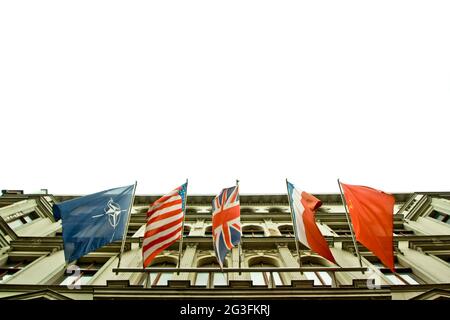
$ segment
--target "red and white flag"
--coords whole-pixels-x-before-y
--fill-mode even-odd
[[[144,268],[151,264],[152,260],[161,252],[182,237],[182,228],[184,217],[184,209],[186,201],[187,185],[187,181],[186,183],[164,196],[155,201],[150,207],[147,213],[147,222],[144,236],[142,254],[143,252],[143,264]]]
[[[336,263],[334,258],[328,246],[328,244],[317,226],[315,220],[315,211],[322,205],[321,201],[312,195],[303,191],[298,191],[291,182],[287,182],[288,196],[290,201],[294,228],[296,239],[315,252],[332,262]]]

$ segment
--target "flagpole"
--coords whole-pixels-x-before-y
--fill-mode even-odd
[[[347,207],[347,204],[343,195],[343,193],[341,185],[339,178],[337,180],[339,186],[341,198],[345,211],[346,219],[349,226],[352,238],[353,243],[354,245],[355,251],[358,257],[360,266],[362,267],[362,262],[358,247],[356,241],[352,226]],[[362,273],[364,274],[364,270]]]
[[[178,269],[180,268],[181,264],[181,257],[183,241],[184,231],[184,226],[186,214],[187,193],[187,189],[188,179],[186,179],[186,192],[184,201],[184,205],[182,225],[181,232],[181,236],[179,244],[179,248],[178,265]],[[178,271],[177,274],[178,276],[180,273],[180,271]]]
[[[294,236],[294,241],[296,248],[297,253],[298,255],[299,267],[302,268],[301,255],[301,250],[299,249],[298,240],[298,236],[296,232],[295,220],[294,222],[292,211],[293,213],[293,209],[289,193],[288,182],[287,177],[286,179],[286,183],[288,200],[290,208],[292,224],[293,224]],[[303,274],[303,271],[301,271],[301,274]]]
[[[242,240],[243,236],[242,231],[242,226],[241,229],[241,235],[238,247],[239,255],[239,269],[241,269],[242,255]],[[240,180],[236,179],[236,183],[237,189],[239,186],[239,181]],[[239,209],[240,207],[240,198],[239,200]],[[239,276],[243,273],[239,272]],[[237,191],[239,192],[239,190]],[[239,197],[239,193],[238,194]]]
[[[117,268],[121,268],[120,267],[121,260],[125,245],[128,229],[129,224],[131,217],[131,213],[132,207],[134,203],[136,187],[137,185],[137,181],[135,181],[132,198],[130,205],[128,209],[128,214],[127,223],[125,227],[123,237],[122,236],[121,250],[119,254],[119,257],[118,264]],[[118,272],[116,272],[116,275],[118,275]]]

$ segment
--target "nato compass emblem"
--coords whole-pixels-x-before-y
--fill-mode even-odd
[[[114,232],[112,238],[114,237],[115,230],[116,228],[119,224],[120,219],[120,215],[123,211],[124,212],[128,210],[121,209],[120,205],[114,202],[112,198],[110,198],[110,199],[107,203],[105,208],[104,209],[104,213],[98,215],[92,216],[92,218],[96,218],[101,217],[106,215],[108,218],[109,223],[114,230]]]

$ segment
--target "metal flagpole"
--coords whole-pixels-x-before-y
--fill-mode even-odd
[[[187,192],[188,179],[186,179],[186,192],[184,201],[184,205],[183,216],[181,232],[181,236],[179,244],[179,248],[178,265],[178,269],[180,268],[181,264],[181,257],[183,241],[184,231],[184,225],[186,216]],[[178,270],[177,275],[181,274],[180,273]]]
[[[128,215],[127,222],[122,239],[121,250],[119,254],[118,267],[116,268],[120,268],[121,259],[124,249],[127,235],[129,223],[130,222],[131,214],[132,207],[134,203],[136,187],[137,185],[137,181],[135,181],[132,198],[128,211]],[[118,275],[118,272],[116,272],[116,275]]]
[[[290,197],[287,177],[286,179],[286,183],[288,200],[290,208],[291,215],[291,219],[293,224],[294,235],[295,239],[294,240],[296,248],[296,250],[298,255],[299,267],[302,268],[301,255],[301,250],[299,249],[298,240],[299,239],[297,235],[295,222],[293,216],[293,209]],[[303,271],[301,271],[301,274],[303,274]]]
[[[242,226],[241,228],[241,235],[238,248],[239,254],[239,269],[241,269],[242,255],[242,244],[241,246],[243,236],[242,231]],[[239,185],[239,181],[240,180],[236,179],[236,186],[238,189]],[[239,200],[239,209],[240,207],[240,198]],[[239,272],[239,275],[241,275],[241,272]],[[239,190],[238,191],[239,193]],[[238,195],[239,197],[239,194]]]
[[[338,178],[337,180],[340,191],[341,199],[344,206],[347,222],[349,226],[353,242],[356,254],[357,254],[359,261],[361,268],[362,266],[361,255],[360,255],[353,230],[348,212],[346,203],[341,186],[340,180]],[[364,271],[361,272],[364,273]]]

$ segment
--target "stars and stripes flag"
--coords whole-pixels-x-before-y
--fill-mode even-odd
[[[233,187],[224,189],[219,195],[215,197],[212,203],[212,217],[213,241],[215,253],[220,266],[222,269],[224,260],[229,250],[231,250],[235,245],[239,244],[241,237],[240,208],[238,185]]]
[[[147,222],[143,242],[143,246],[142,250],[143,256],[143,264],[144,268],[151,264],[152,260],[161,252],[182,237],[182,228],[184,217],[187,189],[187,181],[186,183],[155,201],[149,208],[147,215]]]
[[[286,181],[287,185],[289,201],[291,208],[294,231],[296,240],[300,242],[312,250],[330,261],[335,263],[335,260],[330,250],[326,241],[315,222],[315,211],[322,205],[321,201],[312,195],[303,191],[297,190],[292,183]]]

